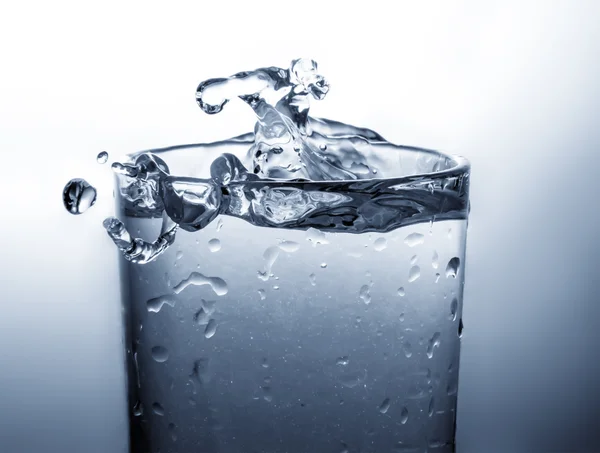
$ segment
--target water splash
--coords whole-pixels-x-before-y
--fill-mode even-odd
[[[82,214],[95,204],[97,194],[96,189],[83,179],[79,178],[76,178],[69,181],[65,186],[63,192],[63,203],[66,210],[70,213],[76,215]]]
[[[109,155],[108,152],[104,151],[103,151],[98,154],[96,159],[99,164],[103,164],[107,162],[108,160]]]

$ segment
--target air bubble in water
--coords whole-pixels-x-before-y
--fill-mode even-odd
[[[452,321],[456,320],[457,315],[458,303],[458,299],[455,297],[451,300],[450,313],[449,317]]]
[[[97,194],[96,189],[83,179],[75,178],[68,182],[65,186],[63,192],[63,202],[64,206],[69,213],[76,215],[82,214],[95,204]]]
[[[164,409],[160,403],[156,402],[152,404],[152,409],[155,414],[160,416],[164,416]]]
[[[431,359],[433,356],[433,352],[435,347],[439,347],[441,342],[440,337],[440,333],[436,332],[429,341],[427,351],[427,357]]]
[[[215,319],[210,319],[207,324],[205,330],[204,334],[205,338],[209,339],[213,337],[215,335],[217,328],[217,323]]]
[[[219,251],[221,248],[221,242],[220,240],[216,238],[213,238],[208,241],[208,247],[210,251],[214,253],[215,252]]]
[[[417,280],[420,276],[420,267],[416,265],[415,265],[410,268],[408,278],[408,282],[413,282]]]
[[[316,286],[316,275],[313,273],[312,272],[309,276],[309,279],[312,286]]]
[[[388,412],[391,403],[390,398],[385,398],[381,404],[380,405],[378,409],[380,413],[385,414]]]
[[[370,287],[369,285],[364,285],[360,288],[359,295],[360,299],[366,304],[370,304],[371,300]]]
[[[161,346],[154,346],[151,350],[152,358],[157,362],[161,363],[167,361],[169,357],[169,352],[165,347]]]
[[[106,151],[101,151],[97,156],[97,161],[99,164],[103,164],[107,162],[109,155]]]
[[[447,278],[451,277],[455,278],[458,274],[460,265],[460,258],[456,257],[453,257],[448,263],[446,269],[446,276]]]
[[[405,296],[405,292],[404,287],[399,287],[401,288],[398,288],[397,292],[400,297],[401,297]]]
[[[413,247],[423,243],[424,241],[424,235],[419,233],[411,233],[406,237],[404,241],[409,247]]]
[[[167,305],[171,307],[174,307],[176,300],[174,296],[170,295],[165,295],[155,298],[151,299],[147,301],[147,311],[150,312],[157,313],[161,310],[164,305]]]
[[[436,269],[439,267],[439,256],[436,250],[433,252],[432,261],[432,266],[435,270]]]
[[[387,242],[386,238],[381,237],[377,239],[376,239],[373,246],[374,250],[379,252],[382,251],[387,248]]]
[[[409,416],[408,409],[405,407],[403,407],[400,416],[400,423],[402,424],[406,424],[408,420]]]

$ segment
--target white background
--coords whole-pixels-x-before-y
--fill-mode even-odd
[[[383,2],[371,0],[360,2],[126,2],[7,2],[0,6],[0,152],[2,157],[0,254],[0,452],[124,452],[126,428],[119,343],[119,292],[115,250],[101,228],[101,221],[112,209],[110,170],[95,163],[96,153],[107,149],[111,155],[167,145],[218,139],[251,129],[252,121],[232,125],[232,115],[205,116],[193,101],[198,81],[264,66],[286,66],[292,58],[303,56],[315,59],[332,84],[327,98],[314,106],[313,114],[373,128],[392,141],[462,154],[472,162],[471,200],[458,423],[460,452],[600,452],[600,375],[599,354],[600,293],[597,264],[600,255],[598,165],[600,97],[600,1],[451,1]],[[99,203],[84,216],[72,217],[61,206],[62,187],[72,177],[84,177],[99,188]]]

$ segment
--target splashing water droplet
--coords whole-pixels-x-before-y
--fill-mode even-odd
[[[154,346],[151,350],[151,352],[153,359],[157,362],[161,363],[167,361],[169,357],[169,352],[165,347],[161,346]]]
[[[282,241],[278,246],[281,250],[285,252],[290,253],[296,252],[299,248],[300,245],[298,243],[291,241]]]
[[[306,232],[307,236],[306,239],[312,243],[313,247],[316,247],[317,245],[321,245],[330,244],[324,232],[311,227]]]
[[[316,275],[313,273],[312,272],[309,276],[309,279],[312,286],[316,286]]]
[[[209,285],[217,295],[222,296],[228,293],[228,288],[226,282],[222,279],[218,277],[207,277],[200,273],[196,272],[192,272],[188,277],[189,278],[183,280],[172,289],[177,294],[181,293],[184,289],[191,285],[195,285],[199,286],[204,285]]]
[[[209,339],[213,337],[215,335],[217,328],[217,323],[215,319],[210,319],[207,324],[205,330],[204,334],[205,338]]]
[[[221,248],[221,242],[220,240],[216,238],[213,238],[208,241],[208,245],[209,251],[214,253],[219,251]]]
[[[406,341],[405,341],[402,346],[403,350],[404,353],[407,358],[410,358],[412,355],[412,347],[410,342]]]
[[[380,405],[378,409],[380,413],[385,414],[387,413],[390,407],[391,403],[390,398],[385,398],[381,404]]]
[[[76,215],[82,214],[95,204],[97,194],[96,189],[83,179],[76,178],[69,181],[65,186],[63,192],[63,202],[64,206],[69,213]]]
[[[156,298],[151,299],[147,301],[147,311],[150,312],[157,313],[161,310],[164,305],[167,305],[174,308],[176,300],[174,296],[168,295],[164,295]]]
[[[336,364],[342,366],[347,366],[349,363],[349,357],[347,356],[341,356],[336,359]]]
[[[453,321],[455,321],[457,316],[458,303],[458,299],[455,297],[451,300],[450,311],[449,319]]]
[[[433,252],[432,261],[432,266],[435,270],[436,269],[439,267],[439,256],[436,250]]]
[[[96,159],[99,164],[103,164],[107,162],[109,156],[108,152],[104,151],[103,151],[98,154]]]
[[[387,248],[387,242],[386,238],[381,237],[377,239],[376,239],[373,246],[374,250],[379,252],[382,251]]]
[[[429,341],[427,351],[427,357],[431,359],[433,356],[433,352],[435,347],[439,347],[441,342],[440,337],[440,333],[436,332]]]
[[[424,241],[424,235],[419,233],[411,233],[406,237],[404,241],[406,245],[410,247],[414,247],[423,243]]]
[[[323,268],[327,268],[327,263],[323,262],[324,263],[321,263],[320,267]]]
[[[400,423],[402,424],[406,424],[408,420],[409,416],[409,413],[407,408],[405,407],[403,407],[400,416]]]
[[[164,409],[160,403],[156,402],[152,404],[152,409],[155,414],[159,416],[164,416]]]
[[[408,278],[408,282],[411,283],[417,280],[420,276],[420,267],[416,265],[410,268]]]
[[[364,285],[360,288],[359,292],[359,296],[362,301],[368,306],[371,302],[370,286],[368,285]]]
[[[404,287],[399,287],[401,288],[398,288],[397,292],[400,297],[404,297],[405,296],[405,292]]]
[[[266,298],[266,294],[264,289],[259,289],[258,292],[259,295],[261,300],[265,300]]]
[[[460,259],[457,257],[453,257],[448,263],[446,269],[446,276],[447,278],[451,277],[456,278],[458,274],[460,265]]]

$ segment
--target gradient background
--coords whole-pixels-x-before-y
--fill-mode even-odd
[[[392,141],[444,150],[466,156],[472,162],[471,215],[468,238],[463,347],[459,393],[458,440],[460,452],[600,452],[600,287],[598,269],[600,216],[598,176],[600,135],[600,1],[458,1],[382,2],[372,0],[340,6],[333,2],[177,2],[13,2],[0,8],[0,148],[3,160],[0,197],[3,215],[0,238],[0,452],[99,453],[125,452],[126,421],[120,339],[120,311],[116,253],[100,223],[112,210],[110,169],[95,163],[96,153],[107,149],[112,157],[135,150],[222,138],[251,129],[250,115],[232,125],[236,108],[209,118],[195,105],[194,92],[198,81],[267,65],[286,66],[293,57],[315,58],[333,86],[326,100],[314,105],[313,114],[373,128]],[[99,203],[85,216],[73,217],[63,211],[60,198],[64,183],[72,177],[84,177],[99,188]]]

